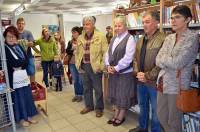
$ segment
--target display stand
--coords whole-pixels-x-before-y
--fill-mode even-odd
[[[0,46],[1,65],[1,69],[3,72],[5,76],[5,85],[1,85],[3,84],[1,82],[0,99],[0,129],[6,126],[12,125],[12,128],[13,132],[16,132],[16,127],[15,122],[13,109],[13,105],[11,97],[11,94],[12,90],[10,88],[8,76],[7,67],[5,51],[4,41],[2,33],[3,31],[2,26],[0,21]],[[1,10],[0,12],[0,19],[1,21]]]

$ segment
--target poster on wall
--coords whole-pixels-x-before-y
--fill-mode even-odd
[[[52,35],[56,32],[59,31],[59,26],[57,25],[42,25],[42,29],[45,28],[47,28],[48,29],[50,34]]]

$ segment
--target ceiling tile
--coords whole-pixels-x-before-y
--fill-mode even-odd
[[[49,0],[48,4],[49,3],[59,3],[63,4],[68,3],[73,1],[71,0]]]
[[[67,4],[76,5],[82,5],[87,3],[88,2],[76,1],[72,1]]]
[[[102,3],[87,3],[82,6],[90,6],[94,7],[97,6],[97,7],[102,5]]]
[[[62,5],[64,4],[52,3],[46,3],[42,6],[50,6],[57,7]]]
[[[59,7],[68,8],[75,8],[79,6],[80,5],[76,5],[66,4]]]
[[[94,2],[98,0],[75,0],[73,1],[85,2]]]
[[[45,6],[41,6],[39,7],[35,10],[40,9],[48,9],[46,10],[54,8],[54,7]]]

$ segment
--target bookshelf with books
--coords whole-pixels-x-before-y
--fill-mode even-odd
[[[146,10],[158,10],[160,13],[160,30],[162,30],[166,28],[168,29],[170,28],[170,24],[171,12],[174,7],[178,5],[185,5],[189,6],[193,14],[193,18],[190,24],[191,29],[192,28],[196,28],[200,27],[200,7],[199,0],[160,0],[162,1],[155,3],[157,4],[148,4],[135,7],[131,8],[124,9],[124,8],[117,9],[113,11],[113,19],[118,15],[126,15],[127,19],[127,23],[129,30],[143,30],[142,20],[142,16]]]

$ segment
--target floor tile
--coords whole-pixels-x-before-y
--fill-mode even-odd
[[[74,128],[76,127],[70,126],[65,126],[67,127],[57,130],[55,131],[58,132],[79,132],[78,129]],[[95,132],[96,132],[96,131],[95,130]]]
[[[92,129],[87,132],[106,132],[104,129],[100,128],[94,128],[96,129]]]
[[[81,132],[85,132],[90,130],[96,128],[96,125],[90,121],[83,121],[85,122],[81,122],[75,125],[76,128]]]
[[[125,129],[127,128],[125,128],[122,126],[118,126],[116,127],[111,124],[107,124],[101,127],[107,132],[119,132],[127,130]]]
[[[47,125],[38,125],[40,126],[36,126],[29,129],[29,132],[53,132],[52,128],[51,128]]]
[[[60,119],[62,120],[58,120],[49,122],[49,124],[54,131],[59,130],[57,129],[65,128],[65,127],[70,125],[71,124],[64,119]]]
[[[75,124],[80,123],[78,122],[83,122],[87,120],[83,115],[79,114],[77,115],[75,115],[68,118],[67,119],[70,123]]]

